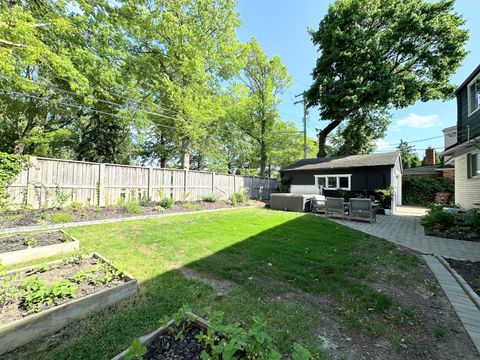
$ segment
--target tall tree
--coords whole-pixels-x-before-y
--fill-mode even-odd
[[[434,2],[423,0],[338,0],[329,7],[327,14],[321,22],[318,30],[311,33],[313,42],[319,48],[321,55],[317,60],[313,73],[313,84],[307,92],[308,107],[319,106],[321,119],[329,121],[328,125],[320,131],[318,157],[326,156],[325,143],[328,135],[345,120],[355,116],[360,111],[367,114],[370,110],[407,107],[418,100],[425,101],[439,99],[447,99],[453,97],[454,85],[449,82],[449,78],[459,66],[466,53],[463,47],[468,37],[468,32],[460,27],[464,24],[464,19],[454,11],[454,0],[443,0]]]
[[[252,39],[245,47],[244,52],[245,64],[242,69],[240,77],[241,82],[236,88],[237,97],[234,101],[239,102],[238,113],[235,122],[245,133],[257,142],[259,147],[260,169],[260,176],[265,176],[266,172],[269,135],[273,130],[276,122],[279,118],[278,108],[280,103],[279,95],[285,92],[287,88],[291,86],[292,80],[288,73],[287,69],[283,64],[278,56],[270,58],[265,54],[256,40]]]
[[[387,128],[390,123],[390,118],[388,112],[384,111],[370,111],[365,113],[360,110],[348,119],[342,122],[337,129],[335,136],[331,137],[332,145],[337,149],[336,153],[339,155],[346,155],[367,154],[372,152],[376,146],[375,142],[385,136]]]
[[[422,163],[416,151],[415,152],[415,147],[411,145],[407,142],[400,139],[400,143],[397,147],[398,151],[399,149],[401,153],[402,164],[404,169],[409,168],[421,166]]]

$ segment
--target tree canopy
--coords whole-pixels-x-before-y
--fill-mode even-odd
[[[0,151],[92,161],[154,164],[234,173],[264,175],[275,171],[301,156],[303,138],[293,124],[281,118],[278,111],[279,97],[291,84],[291,78],[278,56],[268,57],[255,39],[243,44],[237,38],[236,31],[241,22],[234,0],[186,0],[158,1],[130,0],[119,2],[106,0],[88,1],[33,1],[22,0],[0,3]],[[292,147],[290,152],[284,151],[285,143]]]
[[[372,119],[370,112],[381,111],[409,106],[419,100],[423,101],[452,98],[454,93],[454,85],[449,82],[450,77],[458,67],[466,54],[464,45],[468,37],[468,32],[462,28],[464,21],[462,17],[454,11],[454,0],[427,1],[423,0],[338,0],[330,6],[327,14],[320,23],[318,30],[311,33],[313,42],[319,49],[321,54],[313,71],[313,83],[306,93],[309,107],[319,106],[321,119],[330,122],[319,134],[319,146],[318,157],[325,156],[325,142],[329,134],[343,122],[363,118],[359,123],[369,123]],[[357,122],[352,128],[360,126]]]

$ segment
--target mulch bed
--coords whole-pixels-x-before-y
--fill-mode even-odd
[[[52,215],[59,214],[68,214],[68,222],[76,222],[119,218],[142,215],[153,215],[204,210],[210,210],[228,208],[234,207],[229,202],[223,201],[209,202],[199,201],[193,202],[176,202],[172,208],[159,211],[157,204],[153,203],[144,204],[140,206],[142,210],[140,214],[128,214],[125,210],[123,206],[95,207],[88,207],[77,209],[61,208],[47,209],[6,211],[0,215],[0,229],[37,225],[50,224],[55,222],[52,219]],[[263,202],[253,200],[249,200],[246,205],[260,207],[266,206]]]
[[[429,236],[433,236],[438,237],[458,240],[462,240],[476,242],[480,242],[480,234],[472,231],[470,227],[460,226],[456,226],[446,230],[433,229],[429,229],[425,228],[425,234]]]
[[[206,330],[194,325],[190,325],[184,330],[183,337],[176,339],[177,331],[170,331],[159,336],[151,343],[147,347],[147,352],[143,357],[144,360],[174,359],[200,359],[200,354],[204,348],[197,340],[196,337],[200,332]]]
[[[108,288],[114,287],[126,281],[123,275],[115,276],[107,283],[100,281],[100,282],[88,280],[94,277],[101,278],[105,272],[98,266],[105,263],[97,258],[91,257],[84,258],[72,257],[72,258],[51,266],[45,271],[39,271],[37,272],[29,270],[7,274],[6,276],[0,277],[0,288],[17,289],[18,291],[13,292],[12,298],[6,300],[4,303],[0,302],[0,323],[5,324],[22,318],[32,313],[25,306],[24,298],[25,292],[21,289],[21,285],[26,279],[40,277],[47,284],[52,284],[58,280],[68,280],[76,286],[75,299],[81,298]],[[57,299],[51,303],[40,303],[39,312],[67,302],[72,301],[71,296],[63,299]],[[80,271],[88,271],[92,270],[89,274],[90,277],[78,283],[71,278]]]
[[[14,235],[0,238],[0,253],[4,253],[14,251],[26,249],[29,247],[34,248],[50,245],[61,243],[63,242],[64,234],[60,231],[53,231],[51,232],[38,233],[30,234],[26,234]],[[25,245],[25,240],[30,237],[33,237],[36,242],[32,245],[29,246]]]
[[[463,278],[480,297],[480,262],[463,261],[459,260],[450,259],[446,259],[450,265],[457,273],[463,277]]]

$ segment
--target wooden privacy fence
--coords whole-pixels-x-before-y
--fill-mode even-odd
[[[27,205],[33,208],[67,205],[73,201],[92,206],[96,205],[105,206],[117,204],[121,198],[128,200],[145,200],[157,201],[169,196],[177,201],[200,200],[204,195],[215,194],[222,198],[226,198],[243,188],[250,198],[268,198],[271,191],[277,187],[277,182],[273,179],[178,169],[168,169],[87,162],[31,157],[32,166],[22,171],[8,188],[8,204],[13,206]]]

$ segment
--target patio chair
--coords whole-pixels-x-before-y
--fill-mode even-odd
[[[319,211],[320,212],[325,212],[325,196],[321,195],[313,195],[310,199],[310,208],[311,212]]]
[[[327,217],[330,215],[340,215],[342,219],[345,219],[346,215],[348,215],[348,213],[347,204],[345,203],[343,198],[340,198],[326,197],[325,208],[325,216]]]
[[[351,221],[352,219],[361,218],[368,220],[371,223],[376,222],[376,207],[373,203],[371,199],[359,198],[351,198],[349,202],[349,220]]]

